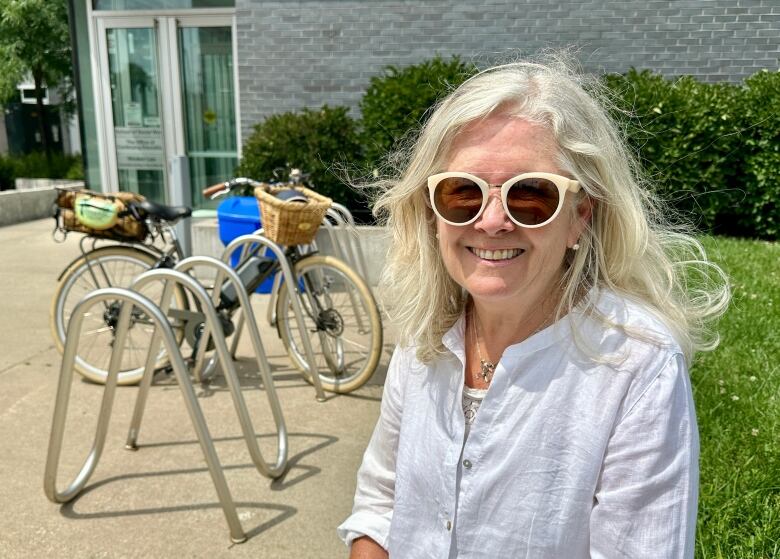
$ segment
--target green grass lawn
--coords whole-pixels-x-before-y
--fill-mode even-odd
[[[780,558],[780,243],[709,237],[703,240],[709,256],[728,273],[733,292],[732,305],[720,323],[721,343],[716,351],[698,355],[691,371],[701,439],[701,478],[696,558]]]

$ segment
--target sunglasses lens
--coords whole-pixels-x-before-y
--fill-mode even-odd
[[[507,204],[510,215],[517,222],[526,225],[537,225],[547,222],[555,213],[559,204],[559,192],[557,186],[549,180],[541,178],[527,178],[519,181],[511,186],[507,194]]]
[[[449,177],[441,180],[435,187],[433,201],[436,212],[447,221],[460,224],[468,222],[478,215],[483,201],[483,193],[479,186],[473,181],[467,178],[459,177]]]

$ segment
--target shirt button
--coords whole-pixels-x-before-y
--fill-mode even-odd
[[[463,461],[463,466],[467,469],[471,469],[472,465],[471,461],[467,459]]]
[[[448,520],[446,524],[446,528],[449,532],[451,530],[452,526],[452,525],[451,521]]]

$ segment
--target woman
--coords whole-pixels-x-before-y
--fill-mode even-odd
[[[639,183],[633,158],[593,91],[561,63],[518,63],[492,68],[468,80],[439,105],[423,129],[399,181],[389,182],[375,209],[386,214],[393,235],[385,283],[402,336],[390,364],[379,419],[360,469],[353,513],[338,529],[355,557],[548,557],[693,557],[698,481],[698,437],[687,366],[696,350],[714,348],[718,338],[708,335],[706,324],[725,310],[729,295],[721,270],[708,262],[696,240],[663,226],[657,209]],[[697,292],[691,294],[687,277],[696,273]]]

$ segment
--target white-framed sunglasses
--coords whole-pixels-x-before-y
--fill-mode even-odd
[[[567,191],[577,192],[581,189],[577,181],[555,174],[540,172],[524,173],[511,178],[501,185],[492,185],[477,176],[463,172],[443,172],[428,177],[428,187],[431,207],[437,216],[449,225],[464,226],[473,223],[483,212],[489,199],[489,188],[500,186],[502,205],[507,215],[516,225],[526,228],[536,228],[541,227],[552,221],[560,212]]]

